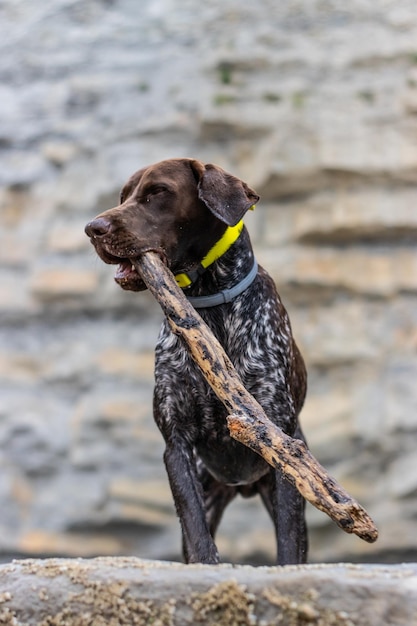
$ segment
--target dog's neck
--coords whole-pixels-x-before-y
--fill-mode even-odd
[[[224,290],[232,288],[240,283],[249,275],[254,266],[254,256],[248,232],[244,225],[236,241],[218,259],[208,266],[188,288],[184,290],[185,295],[193,297],[198,296],[207,296],[221,292]]]
[[[188,271],[175,274],[177,285],[184,289],[190,287],[205,272],[207,268],[224,255],[240,236],[244,225],[241,219],[236,225],[227,227],[223,234],[208,251],[197,267]]]

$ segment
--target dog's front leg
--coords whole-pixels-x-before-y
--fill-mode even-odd
[[[295,487],[289,483],[285,476],[279,470],[272,469],[258,482],[258,490],[274,524],[278,548],[277,561],[278,565],[298,564],[306,562],[308,542],[304,511],[305,501]]]
[[[276,505],[274,521],[277,537],[278,558],[277,563],[280,565],[305,563],[307,558],[307,532],[305,518],[305,501],[301,495],[294,486],[290,484],[286,478],[281,472],[277,470],[274,477],[275,479],[276,497],[274,498]]]
[[[164,459],[177,513],[180,520],[182,530],[184,558],[186,563],[197,563],[216,564],[219,560],[218,551],[209,530],[205,514],[203,501],[202,488],[198,477],[192,452],[183,441],[174,440],[167,442]]]
[[[179,338],[171,332],[166,319],[162,326],[156,349],[154,400],[153,398],[154,419],[164,438],[166,445],[164,459],[175,506],[182,530],[184,559],[188,563],[195,562],[199,563],[216,564],[219,560],[217,549],[210,531],[204,504],[204,490],[197,468],[194,452],[194,443],[200,433],[197,425],[196,416],[198,410],[194,403],[196,390],[201,384],[201,378]]]

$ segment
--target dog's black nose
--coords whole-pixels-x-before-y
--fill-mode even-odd
[[[100,217],[91,221],[86,225],[85,230],[86,234],[90,237],[100,237],[105,235],[109,232],[111,227],[111,223],[107,218]]]

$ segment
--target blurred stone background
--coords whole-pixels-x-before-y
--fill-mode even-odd
[[[302,420],[314,455],[368,510],[380,528],[380,540],[372,547],[342,532],[324,515],[309,507],[312,561],[405,561],[417,558],[417,259],[415,247],[417,239],[417,8],[414,0],[282,0],[205,0],[53,0],[44,3],[21,0],[0,1],[0,556],[131,554],[153,558],[180,558],[179,530],[165,476],[162,439],[151,417],[153,350],[162,313],[149,295],[124,293],[112,280],[113,269],[99,261],[82,230],[89,218],[116,203],[121,185],[139,167],[167,157],[188,156],[219,164],[244,179],[262,195],[262,201],[247,220],[259,259],[272,273],[288,309],[309,370],[309,393]],[[276,551],[271,525],[258,500],[234,502],[225,515],[218,541],[224,560],[270,564]]]

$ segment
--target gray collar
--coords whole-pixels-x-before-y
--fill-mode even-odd
[[[231,302],[235,298],[248,288],[255,279],[257,275],[258,267],[256,260],[255,260],[252,268],[245,278],[233,287],[212,295],[191,297],[193,296],[187,296],[187,298],[194,308],[208,308]]]

